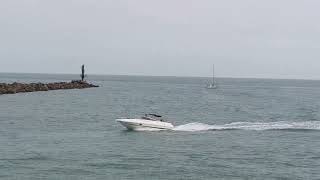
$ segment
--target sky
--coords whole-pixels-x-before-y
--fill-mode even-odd
[[[211,76],[213,63],[217,77],[224,77],[278,78],[285,79],[320,79],[320,0],[267,0],[263,1],[249,0],[121,0],[0,0],[0,72],[49,73],[79,73],[81,64],[85,64],[88,74],[141,75],[166,76],[197,76],[204,77]]]

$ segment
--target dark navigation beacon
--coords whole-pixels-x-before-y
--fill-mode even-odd
[[[81,76],[81,80],[84,81],[85,75],[85,67],[86,66],[82,65],[81,70],[82,71]]]

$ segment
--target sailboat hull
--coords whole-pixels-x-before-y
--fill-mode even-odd
[[[216,89],[218,87],[214,84],[209,84],[207,87],[207,89]]]

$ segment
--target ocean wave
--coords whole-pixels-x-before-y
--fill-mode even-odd
[[[236,122],[228,124],[220,125],[212,125],[196,122],[190,123],[183,125],[176,126],[173,130],[176,131],[199,131],[220,130],[271,130],[320,130],[320,121],[312,121],[296,122],[280,121],[278,122],[270,122],[266,123],[260,122]]]

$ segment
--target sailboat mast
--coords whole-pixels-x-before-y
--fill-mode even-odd
[[[213,66],[213,71],[212,84],[216,83],[215,82],[214,75],[214,63]]]

